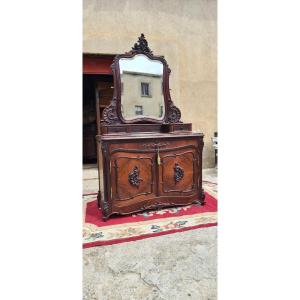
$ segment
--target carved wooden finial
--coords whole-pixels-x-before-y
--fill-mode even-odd
[[[133,48],[132,46],[132,51],[141,52],[152,54],[152,52],[148,46],[148,43],[143,33],[140,34],[142,35],[138,38],[138,42],[134,44]]]

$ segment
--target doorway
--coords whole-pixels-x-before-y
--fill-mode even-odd
[[[113,94],[113,80],[112,75],[90,75],[84,74],[83,77],[83,163],[96,163],[97,161],[96,145],[95,136],[97,135],[96,110],[96,101],[98,96],[99,102],[100,113],[102,117],[103,110],[110,102],[112,98]]]
[[[110,67],[113,60],[114,56],[103,55],[91,55],[87,54],[83,56],[83,103],[82,101],[83,109],[83,118],[82,116],[83,124],[83,164],[93,164],[97,163],[97,154],[95,137],[97,133],[96,103],[99,103],[99,110],[102,119],[102,113],[104,108],[109,105],[113,95],[113,78]]]

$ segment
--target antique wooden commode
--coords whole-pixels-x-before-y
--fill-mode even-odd
[[[98,162],[102,159],[103,163],[103,171],[99,164],[99,183],[98,204],[102,211],[104,220],[108,219],[112,214],[128,214],[144,210],[170,206],[188,205],[198,201],[204,206],[204,193],[202,187],[202,165],[203,133],[192,133],[192,124],[180,122],[181,115],[180,111],[172,102],[169,90],[169,80],[170,70],[166,61],[163,56],[153,56],[143,33],[131,51],[115,57],[112,67],[114,79],[114,95],[110,105],[103,110],[103,121],[100,125],[97,139]],[[104,189],[102,195],[100,188],[100,178],[103,173]],[[100,121],[98,111],[98,123]]]

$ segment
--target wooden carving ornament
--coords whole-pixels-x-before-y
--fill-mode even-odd
[[[148,53],[152,54],[152,52],[148,46],[148,43],[146,39],[145,38],[144,34],[142,33],[140,37],[138,38],[138,42],[134,44],[133,48],[132,46],[132,51],[142,52],[144,53]]]
[[[110,124],[115,124],[119,123],[119,120],[117,115],[116,102],[116,98],[113,98],[110,105],[106,107],[103,111],[103,118],[105,122],[106,123],[112,125]]]
[[[184,175],[184,170],[180,167],[178,163],[175,163],[174,170],[174,177],[175,183],[176,183],[183,179]]]
[[[138,167],[136,166],[135,166],[132,172],[129,173],[128,178],[130,184],[136,187],[139,187],[140,183],[143,179],[141,178],[139,178],[140,171]]]

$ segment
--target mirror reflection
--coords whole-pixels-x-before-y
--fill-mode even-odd
[[[163,63],[157,60],[152,60],[142,54],[133,56],[133,58],[122,58],[119,60],[121,84],[121,112],[124,119],[131,120],[136,118],[147,117],[160,120],[164,118],[165,109],[164,105],[163,84]]]

